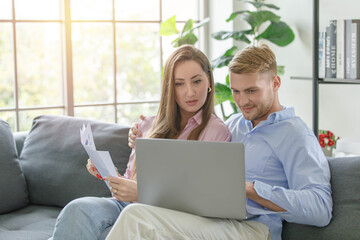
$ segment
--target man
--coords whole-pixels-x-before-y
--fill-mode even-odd
[[[269,239],[268,232],[270,231],[271,239],[281,239],[282,221],[319,226],[325,226],[331,221],[332,202],[331,195],[329,166],[316,138],[313,133],[300,118],[295,116],[294,108],[283,107],[279,102],[278,93],[281,83],[280,79],[276,72],[277,66],[275,56],[268,46],[262,45],[258,47],[250,46],[237,53],[229,65],[231,87],[234,100],[242,113],[233,115],[226,123],[232,134],[232,141],[245,143],[246,167],[247,220],[241,221],[222,219],[210,219],[153,207],[146,207],[134,205],[121,215],[109,236],[109,240],[114,236],[132,237],[139,236],[146,238],[151,236],[157,239],[166,238],[189,239]],[[135,134],[137,129],[132,129]]]

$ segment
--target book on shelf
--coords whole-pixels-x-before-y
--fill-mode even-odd
[[[359,79],[360,77],[360,55],[359,51],[360,37],[360,20],[356,19],[347,19],[349,20],[345,20],[345,78],[352,79]]]
[[[319,65],[319,76],[320,78],[324,78],[325,76],[325,32],[319,32],[319,59],[318,57]]]
[[[345,77],[345,61],[344,57],[345,51],[345,20],[343,19],[336,19],[337,23],[336,40],[336,53],[337,57],[336,62],[336,78],[340,79],[344,79]]]
[[[325,31],[319,33],[319,77],[345,79],[360,79],[360,19],[338,19],[334,20],[331,20]]]
[[[326,31],[325,36],[326,36],[325,41],[325,78],[336,78],[336,28],[337,24],[336,20],[331,20],[330,22],[330,26],[326,27]]]

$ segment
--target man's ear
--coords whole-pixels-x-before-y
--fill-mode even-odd
[[[273,87],[274,91],[276,91],[280,88],[281,84],[281,80],[279,76],[277,75],[275,75],[272,80]]]

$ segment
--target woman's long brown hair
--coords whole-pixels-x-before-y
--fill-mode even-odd
[[[182,130],[180,126],[181,121],[180,108],[176,102],[175,97],[175,91],[174,70],[177,63],[192,60],[199,63],[209,80],[209,85],[212,90],[208,93],[207,99],[201,109],[203,110],[202,115],[202,122],[199,126],[192,130],[187,139],[190,140],[198,140],[201,133],[204,129],[209,121],[214,110],[214,80],[211,65],[208,59],[204,53],[198,49],[190,45],[183,45],[177,49],[170,55],[165,64],[162,82],[162,90],[160,104],[154,125],[147,138],[157,138],[176,139],[180,134]],[[134,158],[134,167],[132,173],[131,179],[136,180],[136,162]]]

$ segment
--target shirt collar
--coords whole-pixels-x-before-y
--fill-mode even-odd
[[[282,106],[283,109],[279,111],[271,113],[266,120],[260,122],[256,127],[265,126],[263,125],[268,125],[281,121],[295,117],[295,111],[293,107],[290,107]],[[251,129],[253,128],[252,122],[249,120],[243,119],[245,120],[245,124]]]
[[[195,121],[199,126],[202,122],[202,117],[203,109],[200,109],[195,115],[188,120],[188,123],[190,123],[190,121]]]

